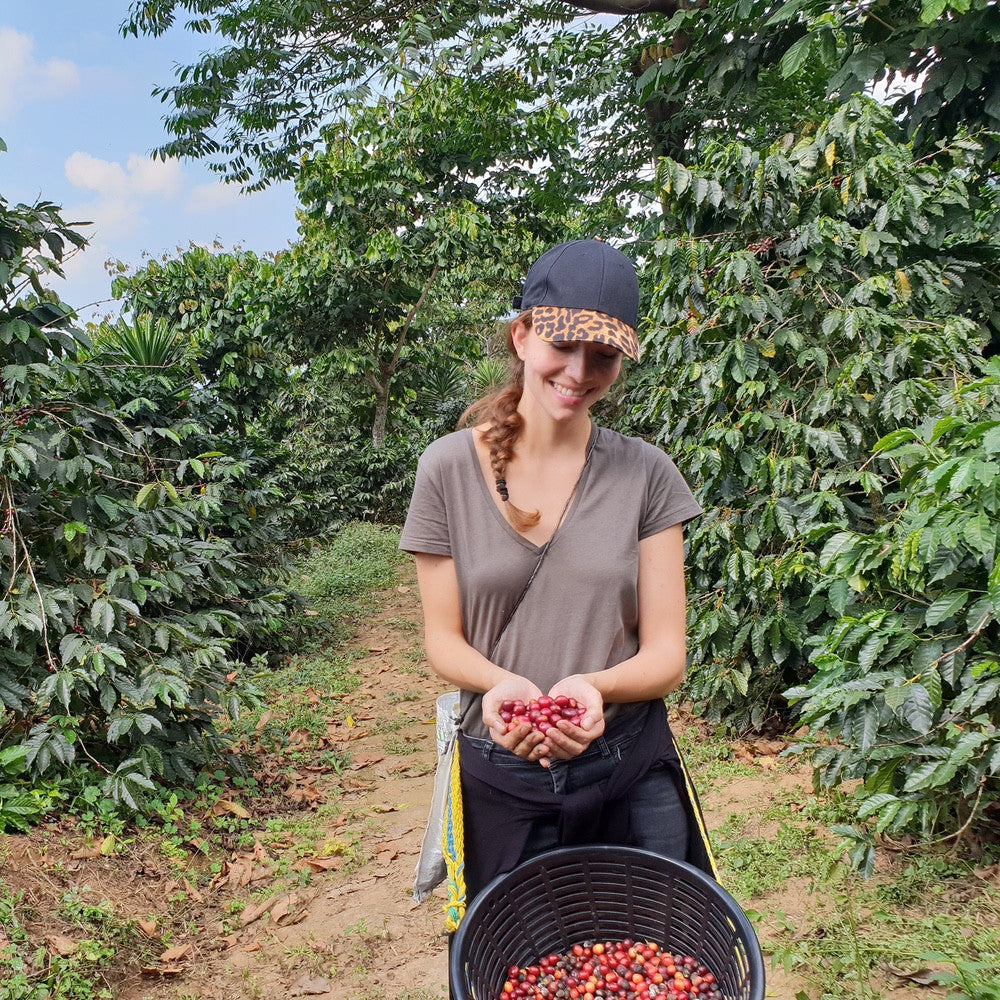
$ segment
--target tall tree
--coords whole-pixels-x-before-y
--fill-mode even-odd
[[[401,7],[379,0],[335,5],[312,0],[277,5],[265,0],[134,0],[122,29],[125,34],[160,35],[184,15],[186,28],[221,41],[192,65],[177,68],[177,82],[157,89],[168,110],[162,153],[204,159],[227,178],[252,188],[295,175],[300,155],[321,143],[321,131],[351,106],[425,73],[444,54],[462,53],[466,75],[501,80],[512,65],[538,90],[573,108],[591,137],[592,170],[612,187],[617,179],[634,186],[652,154],[680,159],[700,137],[720,127],[734,134],[793,126],[813,115],[809,107],[828,92],[842,98],[874,82],[907,76],[911,84],[896,105],[917,134],[931,139],[953,132],[958,123],[1000,124],[999,56],[1000,16],[990,0],[888,0],[872,5],[835,5],[826,0],[549,0],[525,4],[465,0]],[[619,16],[593,17],[595,11]]]
[[[297,185],[302,204],[302,241],[293,248],[285,266],[287,303],[311,329],[326,328],[327,350],[339,352],[344,369],[357,371],[375,397],[372,436],[376,451],[385,443],[393,385],[414,341],[426,355],[445,332],[451,334],[448,349],[462,353],[460,337],[482,333],[472,323],[501,314],[522,266],[542,241],[583,225],[572,196],[584,186],[574,162],[575,129],[559,105],[537,101],[523,80],[511,69],[503,86],[439,71],[415,83],[405,83],[395,95],[355,108],[345,122],[324,129],[325,148],[304,159]],[[601,226],[601,206],[594,203],[588,224]]]

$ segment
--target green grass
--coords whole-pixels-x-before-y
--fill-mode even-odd
[[[847,797],[835,794],[802,796],[792,791],[778,794],[756,809],[734,811],[713,835],[723,885],[746,907],[772,965],[793,973],[808,985],[793,1000],[881,1000],[891,989],[908,984],[888,970],[936,969],[933,997],[955,1000],[1000,1000],[996,970],[1000,967],[1000,947],[995,928],[1000,925],[1000,892],[978,877],[969,861],[924,848],[899,855],[886,854],[874,878],[866,880],[847,865],[847,846],[829,831],[849,815]],[[696,784],[707,787],[707,775],[718,781],[740,777],[739,768],[732,768],[718,749],[687,755],[700,760],[695,770]],[[793,919],[782,908],[792,906],[790,894],[805,901],[806,916]],[[927,987],[908,983],[913,996],[927,994]]]
[[[252,801],[270,793],[254,768],[267,754],[292,768],[303,763],[329,767],[336,776],[350,763],[347,751],[317,750],[304,741],[301,749],[293,749],[293,734],[322,735],[331,718],[343,720],[347,713],[337,695],[352,693],[358,685],[357,663],[368,651],[345,648],[358,623],[374,609],[373,590],[394,584],[399,563],[398,530],[367,524],[348,525],[331,542],[304,555],[291,589],[303,596],[303,610],[286,626],[300,652],[287,658],[279,669],[264,669],[254,678],[264,702],[231,724],[227,736],[244,749],[247,772],[242,776],[221,768],[200,776],[192,786],[163,791],[139,818],[122,817],[90,781],[68,794],[67,814],[75,816],[80,833],[97,838],[111,834],[124,845],[138,836],[156,857],[204,890],[228,854],[279,839],[294,841],[272,860],[272,880],[262,892],[267,895],[309,879],[294,864],[306,854],[344,853],[349,869],[362,863],[359,835],[345,831],[335,843],[323,840],[339,807],[335,786],[327,790],[327,802],[308,812],[283,813],[264,819],[211,811],[219,801]],[[122,963],[154,962],[148,941],[108,903],[85,888],[74,889],[50,901],[49,922],[55,915],[77,947],[68,955],[50,954],[50,949],[33,940],[29,928],[34,918],[23,897],[0,886],[0,1000],[111,1000],[114,968]],[[174,928],[164,922],[164,942],[183,929],[187,890],[178,890],[172,899],[177,917]],[[236,902],[225,918],[232,922],[245,904]],[[417,694],[396,694],[392,703],[404,703]],[[196,842],[199,865],[188,866]],[[320,697],[313,705],[310,690]],[[407,1000],[423,1000],[417,992]]]
[[[143,951],[133,921],[120,918],[106,901],[96,899],[85,890],[71,890],[61,897],[59,913],[67,928],[64,935],[74,946],[64,955],[61,950],[51,953],[45,945],[32,945],[27,926],[34,915],[25,904],[23,893],[12,893],[0,885],[0,926],[5,932],[4,942],[0,947],[0,969],[5,970],[0,985],[0,1000],[110,1000],[114,995],[105,974],[114,961],[119,950]]]

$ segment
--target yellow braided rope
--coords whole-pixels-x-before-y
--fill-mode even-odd
[[[460,774],[459,747],[456,740],[451,762],[449,791],[445,811],[445,819],[442,830],[442,846],[447,872],[447,885],[448,899],[445,907],[447,931],[454,932],[462,921],[466,908],[466,887],[464,879],[464,826]]]
[[[704,844],[712,875],[718,880],[718,870],[705,822],[694,787],[687,767],[679,748],[676,748],[688,796],[701,838]]]

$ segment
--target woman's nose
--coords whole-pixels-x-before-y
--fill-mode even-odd
[[[582,344],[576,346],[573,350],[567,353],[566,368],[567,374],[579,379],[585,378],[587,371],[587,356]]]

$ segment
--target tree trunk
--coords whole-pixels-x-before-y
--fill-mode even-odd
[[[372,429],[372,440],[375,451],[380,452],[385,444],[387,429],[389,390],[388,381],[376,380],[375,391],[375,412]]]

